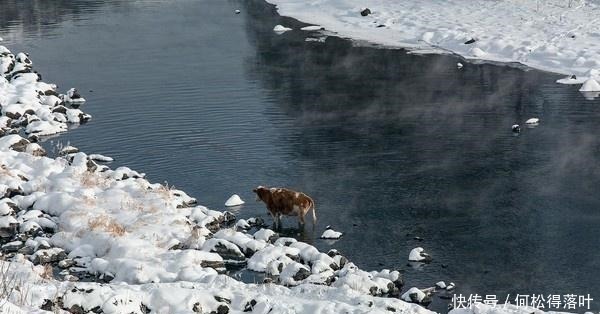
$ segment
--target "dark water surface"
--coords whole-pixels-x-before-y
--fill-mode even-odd
[[[235,212],[241,217],[266,216],[265,208],[254,200],[251,190],[255,185],[286,186],[307,192],[316,200],[319,223],[314,234],[309,228],[298,236],[326,251],[332,244],[317,238],[327,224],[346,234],[334,246],[364,269],[403,268],[408,286],[428,287],[440,280],[457,282],[457,293],[495,294],[504,301],[507,294],[590,294],[600,301],[600,192],[600,100],[585,100],[575,86],[555,85],[556,75],[497,66],[468,64],[458,71],[455,57],[406,55],[403,51],[353,47],[350,42],[330,37],[324,43],[303,41],[311,33],[295,31],[276,36],[271,30],[278,23],[298,24],[275,16],[270,8],[260,1],[181,0],[177,1],[0,1],[0,33],[9,49],[27,51],[46,81],[58,83],[63,91],[75,85],[88,100],[83,109],[93,115],[93,121],[52,140],[52,144],[69,142],[85,151],[109,155],[116,159],[112,166],[125,165],[146,173],[151,181],[168,181],[213,209],[224,209],[222,204],[234,192],[249,202]],[[410,249],[422,245],[434,258],[434,262],[418,269],[406,265]],[[516,136],[509,129],[531,117],[540,117],[541,124]],[[446,301],[436,299],[432,309],[444,312]],[[283,224],[292,228],[296,221],[288,219]]]

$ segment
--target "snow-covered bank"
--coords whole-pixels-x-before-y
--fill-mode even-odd
[[[321,252],[313,246],[290,238],[281,238],[257,219],[236,222],[232,213],[216,211],[197,205],[195,199],[172,187],[148,182],[143,174],[125,167],[112,169],[95,161],[111,161],[111,157],[94,154],[88,155],[71,146],[62,148],[56,157],[50,158],[36,141],[42,136],[68,130],[68,124],[85,121],[90,117],[74,107],[71,101],[80,98],[73,89],[66,95],[57,94],[55,85],[43,83],[25,54],[15,55],[0,45],[2,53],[0,95],[2,130],[0,137],[0,232],[0,272],[5,288],[0,290],[0,305],[6,304],[13,312],[52,311],[123,313],[238,313],[242,312],[263,313],[354,313],[377,312],[433,313],[422,307],[389,296],[399,296],[404,281],[398,271],[386,270],[367,272],[360,269],[337,251]],[[227,265],[247,265],[248,269],[265,273],[268,281],[261,284],[245,284],[221,273]]]
[[[566,74],[575,74],[579,77],[600,76],[600,4],[596,1],[553,1],[480,0],[474,1],[456,0],[434,1],[346,0],[266,0],[276,5],[280,15],[292,17],[304,22],[318,25],[343,37],[394,47],[406,47],[422,53],[456,53],[466,58],[502,62],[518,62],[537,69]],[[360,14],[368,7],[371,14]]]

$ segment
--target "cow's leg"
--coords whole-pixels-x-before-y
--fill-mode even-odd
[[[300,212],[298,213],[299,221],[299,227],[303,228],[305,224],[304,216],[302,212]]]
[[[276,214],[276,211],[271,208],[268,208],[269,213],[271,216],[273,220],[273,228],[276,229],[277,229],[277,218],[278,214]]]

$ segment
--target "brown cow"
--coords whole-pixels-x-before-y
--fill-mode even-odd
[[[303,193],[284,188],[268,188],[263,186],[259,186],[253,190],[257,195],[257,200],[263,201],[274,220],[275,226],[281,226],[281,215],[294,216],[298,216],[300,225],[304,225],[305,222],[304,217],[312,208],[313,223],[313,227],[316,223],[315,204],[312,198]]]

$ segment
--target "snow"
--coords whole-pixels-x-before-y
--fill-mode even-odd
[[[419,302],[423,301],[426,297],[426,294],[422,291],[419,289],[415,287],[413,287],[411,288],[403,294],[402,293],[401,299],[407,302],[412,302],[411,294],[417,295],[416,296],[416,300]]]
[[[273,29],[273,31],[279,34],[292,30],[291,28],[285,27],[281,25],[276,25]]]
[[[98,154],[89,154],[88,157],[88,159],[93,160],[104,162],[110,162],[114,161],[114,159],[110,157],[104,155]]]
[[[579,90],[579,91],[584,92],[599,92],[600,90],[600,83],[598,83],[595,79],[591,78],[587,80],[583,83],[583,84]]]
[[[234,194],[225,202],[225,206],[230,207],[237,206],[241,205],[245,203],[240,197],[239,195],[235,194]]]
[[[306,31],[317,31],[322,30],[324,29],[320,26],[316,25],[312,25],[310,26],[306,26],[301,28],[301,30]]]
[[[517,62],[537,69],[570,75],[589,76],[589,70],[600,70],[600,32],[597,27],[600,20],[600,4],[594,1],[575,1],[570,8],[567,1],[554,0],[546,1],[528,0],[524,1],[510,0],[497,1],[475,0],[466,5],[462,0],[389,1],[379,0],[267,0],[276,5],[280,15],[293,17],[303,22],[318,25],[341,36],[354,39],[358,42],[368,42],[393,47],[403,47],[416,51],[422,50],[457,54],[469,59],[508,63]],[[369,7],[373,13],[362,17],[360,12],[363,7]],[[464,44],[472,38],[478,39],[473,44]],[[378,28],[382,24],[387,27]]]
[[[342,237],[343,233],[336,231],[332,229],[326,229],[321,236],[322,239],[338,239]]]
[[[421,262],[426,261],[430,258],[428,254],[423,251],[425,250],[421,247],[417,247],[417,248],[412,249],[410,253],[409,254],[409,261],[414,262]]]
[[[524,123],[529,124],[538,124],[539,122],[539,118],[534,118],[536,117],[532,118],[531,118],[525,121],[527,122]]]

